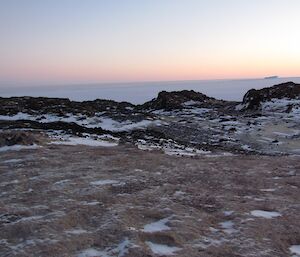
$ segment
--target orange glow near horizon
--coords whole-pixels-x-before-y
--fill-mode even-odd
[[[161,62],[157,64],[144,64],[125,67],[106,67],[88,64],[77,65],[76,63],[72,64],[51,65],[47,64],[43,65],[39,63],[38,65],[19,65],[12,70],[7,70],[6,74],[16,80],[23,81],[52,81],[54,77],[58,81],[74,82],[78,81],[83,82],[111,82],[144,81],[160,81],[183,80],[196,80],[227,79],[260,78],[268,76],[277,75],[283,77],[295,77],[299,76],[300,61],[296,60],[292,63],[283,67],[277,64],[277,61],[269,61],[269,63],[263,61],[249,60],[242,62],[235,61],[231,62],[214,63],[210,62],[202,63],[188,63],[185,61],[183,65],[181,62],[169,64]]]

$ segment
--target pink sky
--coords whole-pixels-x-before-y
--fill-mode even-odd
[[[101,1],[91,0],[85,1],[51,0],[29,0],[25,2],[14,0],[5,0],[0,2],[0,32],[1,38],[0,57],[0,82],[30,82],[47,83],[58,82],[62,83],[124,81],[196,80],[201,79],[254,78],[275,75],[288,77],[300,75],[300,15],[299,17],[300,1],[296,0],[285,1],[281,0],[250,1],[230,0],[226,1],[216,0],[209,1],[195,0],[182,1],[178,0],[147,0]]]

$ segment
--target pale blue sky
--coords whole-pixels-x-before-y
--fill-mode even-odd
[[[294,76],[300,75],[300,47],[300,0],[294,0],[169,0],[21,0],[0,0],[0,81],[5,82],[71,83],[76,82],[163,80],[225,78],[256,77],[271,75]]]

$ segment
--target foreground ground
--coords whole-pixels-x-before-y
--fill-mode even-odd
[[[169,156],[160,152],[142,151],[131,145],[122,145],[114,147],[100,147],[53,145],[46,145],[40,148],[0,152],[0,256],[55,256],[76,257],[95,256],[108,257],[112,256],[137,257],[163,256],[170,255],[191,257],[195,256],[232,257],[244,256],[269,257],[297,256],[297,247],[300,243],[300,193],[300,156],[270,156],[240,155],[221,157],[206,156],[186,157]]]

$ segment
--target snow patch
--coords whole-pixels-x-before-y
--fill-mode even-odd
[[[168,230],[172,229],[166,224],[170,221],[171,217],[167,217],[167,218],[162,219],[152,223],[145,225],[143,229],[144,232],[151,232],[149,233],[155,232],[167,230]]]
[[[223,212],[225,216],[229,216],[233,214],[235,212],[233,211],[225,211]]]
[[[232,227],[234,227],[234,223],[231,221],[227,221],[219,223],[223,230],[226,234],[231,234],[237,232],[237,230]]]
[[[134,129],[138,129],[147,127],[151,125],[156,125],[160,123],[160,121],[143,120],[139,122],[135,122],[129,121],[119,122],[110,118],[101,118],[100,120],[100,124],[99,124],[102,129],[118,132],[125,131],[129,131]]]
[[[161,244],[153,243],[149,241],[146,241],[146,243],[154,254],[161,255],[159,256],[166,255],[172,255],[177,251],[181,250],[182,249],[174,246],[170,246]]]
[[[242,145],[241,148],[246,151],[253,151],[253,149],[248,145]]]
[[[110,180],[109,179],[105,180],[100,180],[89,183],[94,186],[99,186],[103,185],[116,184],[120,182],[115,180]]]
[[[292,254],[296,254],[292,256],[294,257],[296,257],[300,256],[300,245],[294,245],[289,248],[289,249]]]
[[[269,188],[271,189],[260,189],[260,191],[265,192],[273,192],[277,190],[275,189]]]
[[[170,139],[169,140],[161,139],[159,143],[146,142],[148,141],[141,139],[139,139],[136,144],[139,150],[146,150],[150,151],[155,150],[160,150],[164,152],[165,154],[173,156],[189,156],[206,155],[211,153],[211,152],[190,147],[186,147],[182,145],[177,144],[176,142]]]
[[[96,139],[89,138],[73,137],[68,137],[67,139],[60,141],[53,141],[50,143],[48,144],[63,145],[69,145],[73,146],[78,145],[83,145],[97,147],[113,147],[118,146],[118,143],[114,142],[107,141]]]
[[[262,110],[262,111],[269,112],[286,112],[289,106],[293,106],[292,107],[291,113],[293,113],[297,115],[299,111],[298,109],[300,105],[300,99],[290,99],[286,98],[280,99],[274,98],[269,101],[264,102],[261,104]]]
[[[26,120],[37,121],[43,123],[58,122],[58,121],[70,123],[75,123],[78,125],[83,126],[89,128],[97,128],[101,127],[103,129],[118,132],[125,131],[129,131],[135,129],[143,128],[147,127],[151,125],[159,125],[161,121],[157,120],[143,120],[138,122],[134,122],[130,120],[128,120],[121,122],[108,117],[101,117],[102,113],[97,113],[92,117],[88,117],[84,115],[76,115],[69,113],[62,117],[52,114],[36,115],[32,115],[25,113],[19,112],[18,114],[10,116],[4,115],[0,115],[0,120],[9,120],[13,121],[20,120]]]
[[[125,256],[128,252],[128,249],[131,247],[135,247],[135,245],[134,245],[126,238],[125,240],[120,243],[117,247],[113,248],[107,248],[104,250],[99,250],[94,248],[90,248],[83,251],[76,256],[79,257],[121,257]]]
[[[42,146],[35,145],[36,144],[32,145],[18,145],[6,146],[0,147],[0,152],[11,151],[18,151],[22,150],[37,149],[41,147]]]
[[[92,248],[88,248],[90,249],[87,249],[83,251],[79,254],[78,253],[77,257],[108,257],[110,256],[106,253],[108,252],[103,251],[99,251],[99,250]]]
[[[240,104],[239,104],[235,106],[235,110],[238,111],[240,111],[246,107],[246,105]]]
[[[14,115],[9,116],[7,115],[0,115],[0,120],[6,120],[10,121],[19,120],[31,120],[32,118],[32,116],[28,114],[20,112]]]
[[[191,101],[187,101],[182,104],[184,106],[191,106],[201,103],[199,101],[189,100]]]
[[[24,217],[14,222],[14,223],[27,222],[34,222],[36,220],[40,220],[45,218],[45,216],[35,215],[37,216],[34,216]]]
[[[165,148],[164,151],[165,154],[173,156],[190,156],[205,155],[211,153],[210,151],[207,151],[190,148],[180,149]]]
[[[282,216],[279,212],[266,211],[260,210],[253,210],[252,212],[251,210],[251,215],[257,217],[265,218],[269,219]]]
[[[11,159],[7,160],[4,160],[3,163],[18,163],[24,161],[21,159]]]

